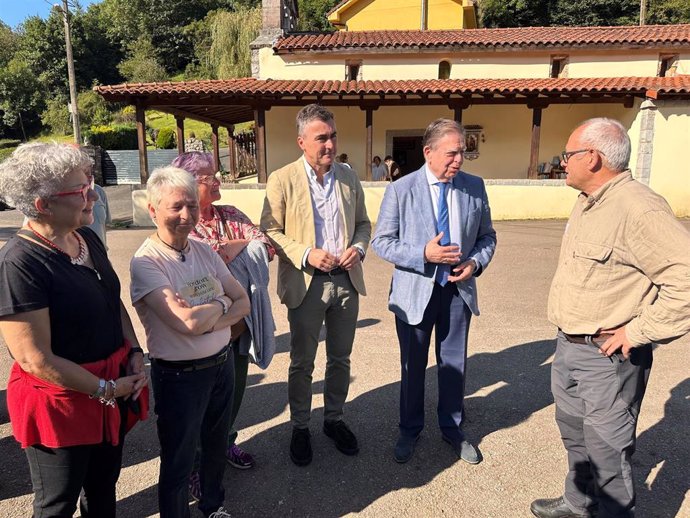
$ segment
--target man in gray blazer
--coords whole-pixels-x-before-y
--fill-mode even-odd
[[[426,162],[422,168],[387,186],[381,207],[372,246],[379,256],[395,265],[389,299],[389,309],[395,314],[396,328],[401,352],[400,435],[395,448],[395,461],[405,463],[413,456],[416,442],[424,426],[424,385],[431,335],[434,328],[439,387],[438,417],[443,439],[450,444],[461,459],[472,464],[480,463],[481,457],[476,448],[465,439],[462,429],[468,330],[472,313],[478,316],[476,277],[487,267],[495,251],[496,235],[492,225],[488,200],[482,179],[461,171],[465,141],[463,128],[453,120],[439,119],[430,124],[425,133],[423,150]]]

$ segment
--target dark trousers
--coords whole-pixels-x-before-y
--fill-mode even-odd
[[[568,457],[569,470],[565,483],[564,497],[571,510],[583,514],[597,509],[599,518],[629,518],[634,515],[635,495],[631,458],[635,450],[635,437],[637,421],[652,363],[652,344],[633,349],[629,361],[618,355],[608,358],[602,355],[595,344],[577,344],[569,342],[559,332],[556,352],[552,368],[552,389],[556,406],[556,419]]]
[[[409,325],[396,317],[396,327],[401,353],[400,428],[401,435],[415,437],[421,432],[424,426],[424,397],[425,375],[432,330],[435,330],[435,348],[438,372],[438,422],[443,435],[452,440],[463,439],[461,428],[463,417],[463,406],[465,383],[465,368],[467,356],[467,342],[471,312],[459,294],[456,285],[451,282],[442,287],[436,282],[422,320],[418,325]]]
[[[243,355],[239,353],[239,344],[235,341],[232,345],[234,360],[234,384],[232,408],[230,423],[230,429],[228,441],[228,447],[232,446],[237,440],[238,433],[235,427],[235,422],[241,406],[246,387],[248,371],[249,359],[249,355]]]
[[[124,419],[118,447],[107,443],[59,448],[49,448],[39,445],[26,448],[34,494],[33,510],[35,518],[53,518],[72,517],[76,510],[76,504],[79,499],[82,517],[107,518],[116,518],[116,495],[115,488],[121,469],[124,428]],[[80,500],[80,494],[83,487],[84,493]]]
[[[161,463],[159,479],[158,496],[161,517],[190,517],[188,483],[193,466],[197,445],[201,445],[200,477],[202,497],[198,507],[206,515],[217,510],[224,502],[223,478],[226,464],[225,456],[231,411],[234,380],[234,359],[229,355],[227,361],[219,365],[201,370],[186,372],[161,366],[152,360],[151,378],[154,392],[158,434],[161,447]]]

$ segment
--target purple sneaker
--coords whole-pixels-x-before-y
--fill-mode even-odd
[[[199,502],[201,498],[200,476],[198,471],[192,471],[189,481],[189,491],[190,495],[195,501]]]
[[[235,443],[227,449],[226,456],[227,462],[232,466],[237,469],[248,469],[254,466],[255,462],[253,458],[249,453],[245,452],[239,447]]]

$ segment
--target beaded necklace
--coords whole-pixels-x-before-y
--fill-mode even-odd
[[[29,221],[27,225],[34,235],[44,244],[68,257],[73,265],[84,265],[88,257],[89,253],[85,243],[81,237],[76,231],[72,231],[72,235],[76,238],[79,244],[79,252],[77,256],[73,257],[53,242],[35,230]]]

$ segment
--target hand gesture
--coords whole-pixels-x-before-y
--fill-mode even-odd
[[[357,248],[353,247],[349,247],[339,258],[339,266],[343,269],[347,271],[351,270],[355,266],[361,262],[361,257],[359,252]]]
[[[602,354],[608,357],[612,356],[615,352],[616,353],[619,349],[627,360],[630,356],[631,349],[635,347],[629,342],[625,328],[625,325],[614,329],[602,330],[601,334],[612,334],[599,348]]]
[[[448,275],[448,282],[461,282],[466,280],[470,278],[474,272],[476,267],[474,260],[468,260],[453,268],[452,267],[452,272],[456,275]]]
[[[441,232],[433,238],[425,245],[424,256],[427,262],[442,264],[449,264],[453,265],[459,263],[462,254],[458,245],[440,245],[440,241],[443,236],[443,232]]]
[[[219,253],[221,257],[226,264],[229,263],[237,257],[248,244],[250,241],[246,239],[234,239],[232,240],[227,240],[226,242],[222,243],[219,249]]]
[[[307,259],[307,263],[314,268],[324,271],[330,271],[338,266],[338,258],[322,249],[312,248],[309,253]]]
[[[147,378],[145,372],[140,372],[136,374],[121,377],[116,380],[116,384],[115,397],[122,397],[126,400],[132,397],[136,399],[144,386],[147,384]]]

